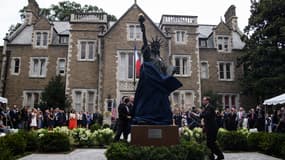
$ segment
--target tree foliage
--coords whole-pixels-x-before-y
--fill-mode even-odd
[[[67,21],[69,20],[72,13],[86,13],[99,12],[106,13],[107,15],[108,22],[109,21],[115,21],[116,19],[117,18],[113,15],[107,13],[101,8],[98,7],[94,5],[88,5],[86,4],[82,6],[80,3],[73,2],[67,1],[63,1],[56,4],[58,5],[52,4],[50,8],[41,8],[40,11],[40,15],[43,16],[47,17],[49,20],[54,21]],[[26,8],[25,6],[24,8],[20,10],[21,16],[23,19],[24,17],[24,12]]]
[[[241,82],[245,92],[260,97],[262,101],[262,99],[277,95],[285,91],[285,44],[285,0],[252,0],[251,11],[251,17],[250,15],[248,26],[246,26],[244,30],[246,35],[244,38],[246,44],[245,48],[246,54],[239,58],[239,65],[243,66],[245,75]]]
[[[54,107],[58,107],[61,109],[66,109],[70,106],[69,101],[66,95],[65,94],[65,84],[60,75],[56,75],[58,76],[52,78],[49,82],[47,86],[45,88],[43,93],[42,94],[42,101],[46,108]]]

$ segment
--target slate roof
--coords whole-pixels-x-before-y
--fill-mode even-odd
[[[198,30],[199,34],[199,38],[208,38],[211,33],[213,32],[213,27],[214,29],[215,25],[207,25],[199,24]]]
[[[33,26],[25,26],[21,31],[17,32],[17,35],[16,35],[10,39],[12,41],[9,43],[14,44],[31,44],[32,42],[32,36],[33,30]]]
[[[67,21],[56,21],[52,22],[54,24],[54,28],[57,32],[59,35],[69,35],[70,31],[69,33],[70,27],[70,23]]]

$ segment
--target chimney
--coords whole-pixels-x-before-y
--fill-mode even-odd
[[[230,27],[233,31],[237,31],[238,29],[238,23],[237,21],[238,17],[236,15],[236,7],[233,5],[231,5],[226,12],[224,16],[225,18],[225,22],[229,28]]]
[[[39,18],[40,9],[38,3],[37,4],[36,0],[28,0],[28,5],[25,11],[25,20],[29,26],[30,25],[35,24],[36,22]]]

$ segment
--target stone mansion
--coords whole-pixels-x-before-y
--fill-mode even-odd
[[[26,17],[23,23],[12,35],[5,37],[2,50],[1,81],[0,91],[2,96],[8,98],[10,104],[16,104],[20,106],[28,106],[33,107],[41,101],[41,94],[51,78],[59,74],[63,76],[66,84],[66,94],[71,100],[73,109],[77,111],[86,111],[93,112],[97,109],[104,111],[110,111],[112,107],[118,105],[122,96],[127,95],[134,95],[135,90],[134,81],[134,51],[136,47],[139,53],[142,45],[142,36],[138,20],[138,14],[143,13],[146,19],[145,23],[148,38],[159,36],[164,42],[161,48],[161,55],[166,62],[176,66],[176,77],[183,83],[183,87],[171,94],[170,98],[172,105],[187,108],[201,105],[201,97],[210,92],[220,95],[219,106],[230,107],[249,106],[248,97],[242,94],[238,80],[243,77],[242,68],[237,68],[237,57],[243,54],[241,50],[245,44],[240,40],[243,33],[239,30],[234,5],[230,6],[224,16],[225,21],[221,20],[220,24],[208,25],[198,24],[198,16],[178,15],[162,15],[160,23],[156,23],[135,3],[115,22],[107,20],[107,15],[103,13],[90,13],[72,14],[69,21],[50,21],[44,17],[39,16],[39,6],[35,0],[30,0],[25,13]]]

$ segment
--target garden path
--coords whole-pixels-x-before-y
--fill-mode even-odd
[[[19,160],[107,160],[104,154],[104,152],[107,150],[103,149],[77,149],[72,152],[68,154],[32,154],[22,158]],[[238,153],[225,153],[225,160],[280,160],[282,159],[275,158],[270,156],[255,152],[242,152]]]

